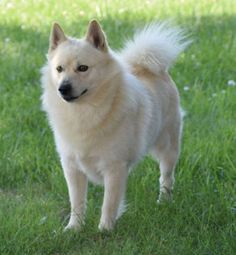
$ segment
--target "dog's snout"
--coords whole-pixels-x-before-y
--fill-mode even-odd
[[[72,87],[71,83],[67,82],[63,82],[59,88],[60,89],[58,89],[61,94],[64,95],[69,95],[72,89]]]

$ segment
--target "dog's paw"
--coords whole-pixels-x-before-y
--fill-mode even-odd
[[[64,232],[70,230],[80,230],[80,229],[84,223],[84,221],[83,220],[78,218],[79,217],[71,217],[69,222],[65,228],[64,227]]]
[[[70,230],[80,230],[80,229],[85,223],[84,219],[84,215],[77,214],[73,214],[73,212],[70,217],[69,223],[67,225],[64,229],[64,232]]]
[[[167,187],[163,187],[163,188],[162,192],[161,190],[157,201],[158,203],[171,202],[172,198],[172,192],[171,190],[166,188]]]
[[[64,228],[64,232],[66,232],[72,230],[76,231],[80,230],[81,226],[81,224],[77,223],[68,223],[68,225]]]
[[[114,227],[114,221],[110,220],[106,220],[106,221],[101,220],[98,227],[100,231],[111,231]]]

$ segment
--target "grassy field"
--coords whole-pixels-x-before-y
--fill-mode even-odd
[[[146,1],[142,0],[102,1],[70,1],[22,0],[8,1],[2,0],[0,4],[0,185],[0,255],[48,254],[52,255],[139,254],[182,255],[186,254],[209,255],[233,255],[236,251],[236,129],[236,4],[235,0],[186,0]],[[157,205],[159,168],[150,158],[145,159],[130,176],[127,197],[129,205],[128,210],[120,220],[112,233],[100,233],[97,229],[103,192],[102,188],[90,185],[88,197],[88,213],[85,227],[79,232],[62,232],[68,219],[69,205],[66,185],[54,146],[54,142],[44,114],[40,108],[40,68],[44,63],[48,45],[48,37],[52,22],[57,20],[69,34],[78,37],[84,34],[88,21],[93,18],[98,18],[107,34],[110,45],[116,49],[120,48],[124,39],[132,35],[134,29],[150,21],[170,18],[188,30],[194,42],[173,67],[171,73],[179,88],[182,105],[186,111],[181,158],[177,167],[173,203]]]

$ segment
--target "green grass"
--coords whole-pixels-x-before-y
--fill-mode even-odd
[[[236,4],[234,0],[209,1],[205,0],[127,1],[24,1],[0,1],[0,185],[0,255],[44,254],[56,255],[69,254],[128,254],[174,254],[234,255],[236,250],[236,218],[236,169],[235,165],[236,153],[236,87],[227,85],[229,80],[236,80],[236,40],[235,36],[236,20]],[[103,192],[101,188],[90,185],[89,189],[87,222],[85,226],[79,233],[62,231],[68,219],[69,205],[66,186],[57,155],[55,151],[53,138],[44,114],[40,109],[40,68],[45,62],[50,28],[53,21],[57,20],[69,34],[78,37],[84,34],[88,21],[93,18],[97,18],[107,33],[110,45],[116,49],[120,48],[124,39],[132,35],[133,29],[153,20],[171,18],[178,24],[186,27],[194,40],[193,44],[179,59],[175,66],[171,69],[171,73],[179,88],[182,104],[186,111],[181,158],[177,167],[174,200],[171,204],[156,205],[159,173],[158,166],[149,158],[145,159],[130,176],[127,197],[129,205],[128,210],[120,220],[112,233],[100,233],[97,229]]]

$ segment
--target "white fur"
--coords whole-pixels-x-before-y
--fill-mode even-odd
[[[163,22],[161,23],[153,23],[148,25],[142,30],[138,32],[134,35],[134,39],[127,42],[124,48],[121,53],[126,62],[130,64],[138,64],[146,68],[155,73],[158,73],[162,71],[167,71],[171,65],[176,59],[179,54],[189,45],[190,41],[185,40],[186,36],[184,30],[176,27],[171,27],[169,22]]]
[[[160,192],[168,197],[172,189],[174,178],[174,169],[179,153],[179,144],[181,132],[181,117],[178,93],[173,82],[166,70],[177,55],[185,47],[186,43],[180,44],[180,37],[176,30],[165,29],[165,25],[152,25],[146,28],[129,43],[120,55],[113,53],[107,46],[104,34],[98,24],[94,20],[90,25],[86,39],[77,40],[69,38],[65,38],[59,26],[55,25],[52,35],[51,50],[48,57],[48,62],[42,70],[43,93],[42,97],[43,107],[47,113],[54,135],[68,187],[71,204],[71,217],[66,229],[79,227],[84,218],[86,206],[87,179],[105,186],[102,214],[99,226],[100,229],[112,229],[116,220],[124,208],[125,192],[129,169],[149,152],[160,162],[161,175],[160,180]],[[75,96],[85,88],[89,89],[87,93],[74,101],[69,103],[62,99],[57,90],[64,78],[71,81]],[[89,66],[88,72],[83,73],[74,72],[78,61]],[[55,67],[60,64],[64,66],[66,70],[58,75]],[[54,41],[61,35],[60,41]],[[151,56],[155,61],[149,61]]]

